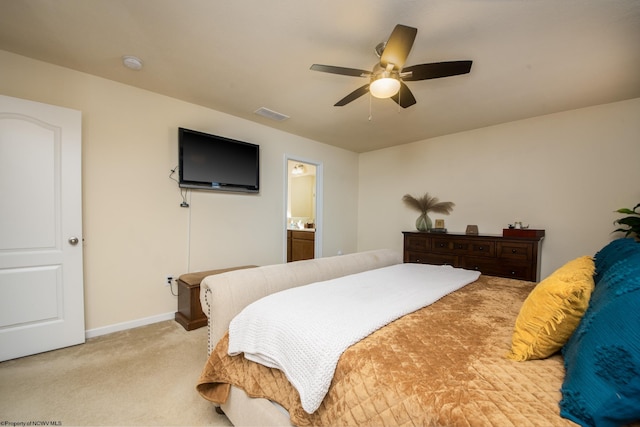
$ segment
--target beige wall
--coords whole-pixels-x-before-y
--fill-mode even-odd
[[[334,255],[340,250],[346,253],[356,250],[357,186],[357,154],[269,128],[198,106],[100,78],[0,51],[0,93],[11,96],[82,110],[83,140],[83,196],[86,329],[90,330],[174,312],[177,300],[162,283],[166,275],[245,264],[270,264],[285,262],[285,154],[321,162],[324,168],[324,210],[323,255]],[[261,191],[258,196],[196,191],[190,193],[190,209],[180,208],[181,197],[176,183],[169,178],[169,173],[177,164],[177,130],[181,126],[249,141],[261,145]]]
[[[443,200],[457,203],[450,216],[432,214],[432,219],[443,218],[449,231],[464,232],[467,224],[477,224],[481,233],[501,234],[503,228],[517,219],[534,228],[546,229],[547,236],[543,244],[542,263],[543,278],[572,257],[592,254],[613,238],[613,221],[622,216],[612,211],[621,207],[633,208],[640,200],[640,98],[627,101],[539,117],[427,140],[360,155],[359,182],[358,250],[386,247],[402,250],[402,230],[414,230],[418,214],[403,205],[401,198],[406,192],[417,195],[429,192]]]
[[[400,198],[406,193],[419,194],[426,191],[457,204],[451,216],[433,215],[445,219],[449,231],[464,231],[467,224],[478,224],[481,233],[499,233],[505,225],[517,219],[548,231],[543,247],[543,276],[574,256],[593,253],[612,237],[614,209],[640,202],[640,142],[640,99],[524,120],[359,155],[184,102],[56,66],[0,51],[0,90],[3,94],[76,109],[83,112],[83,191],[86,328],[90,330],[176,311],[176,300],[162,284],[165,275],[248,263],[260,265],[283,262],[285,211],[285,154],[323,163],[324,211],[323,256],[384,247],[402,249],[401,231],[413,229],[417,214],[404,206]],[[192,191],[189,198],[191,209],[179,208],[181,198],[176,183],[167,176],[177,163],[177,127],[181,126],[261,144],[261,193],[256,196]]]

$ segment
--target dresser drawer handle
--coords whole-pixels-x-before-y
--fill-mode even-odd
[[[444,243],[439,243],[439,247],[442,248],[446,247],[446,244]]]
[[[483,245],[482,247],[481,245],[479,248],[479,251],[483,251],[484,249]]]
[[[518,252],[517,249],[512,249],[512,253],[515,254]]]

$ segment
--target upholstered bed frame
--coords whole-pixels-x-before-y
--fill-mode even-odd
[[[356,273],[401,263],[402,259],[399,253],[385,249],[288,263],[243,270],[206,277],[201,284],[201,301],[203,310],[209,319],[209,338],[208,347],[210,352],[227,331],[231,320],[247,305],[267,295],[287,289],[320,281],[328,280]],[[286,426],[291,425],[288,414],[281,408],[266,399],[248,397],[240,388],[232,387],[227,402],[221,405],[221,408],[234,425]]]

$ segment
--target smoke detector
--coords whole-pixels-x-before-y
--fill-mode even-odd
[[[134,56],[127,55],[122,57],[123,65],[128,68],[134,70],[138,71],[142,68],[143,64],[142,60],[135,56]]]

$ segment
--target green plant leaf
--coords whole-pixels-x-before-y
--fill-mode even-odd
[[[630,216],[621,218],[614,221],[613,223],[619,225],[629,227],[627,228],[618,228],[613,232],[621,232],[625,233],[625,238],[633,234],[635,235],[636,239],[640,239],[640,212],[636,212],[640,206],[639,202],[632,210],[627,208],[621,208],[615,211],[615,212],[623,214],[632,215]]]
[[[633,227],[640,227],[640,217],[626,217],[615,221],[614,223],[616,223],[622,225],[627,225]]]
[[[628,214],[635,214],[637,213],[632,210],[627,208],[621,208],[616,211],[617,213]]]

